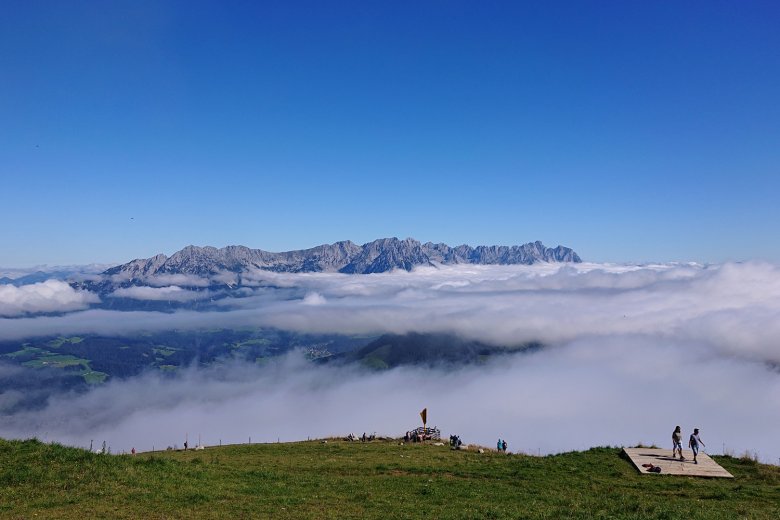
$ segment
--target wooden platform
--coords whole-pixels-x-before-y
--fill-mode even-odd
[[[624,448],[624,451],[641,474],[654,475],[678,475],[704,477],[735,478],[706,454],[702,452],[697,455],[698,464],[694,464],[692,451],[683,449],[683,455],[687,460],[681,461],[672,457],[672,450],[651,448]],[[661,473],[648,472],[641,464],[652,464],[661,468]]]

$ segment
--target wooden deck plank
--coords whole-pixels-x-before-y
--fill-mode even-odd
[[[677,475],[722,478],[735,478],[706,454],[701,451],[698,455],[698,464],[694,464],[692,451],[683,449],[683,455],[687,460],[681,461],[672,457],[672,450],[652,448],[623,448],[625,452],[640,473],[651,475]],[[661,473],[648,472],[641,464],[652,464],[661,468]]]

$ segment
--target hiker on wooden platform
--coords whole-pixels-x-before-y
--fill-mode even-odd
[[[699,444],[706,447],[706,445],[701,440],[699,436],[699,429],[695,428],[689,439],[689,446],[693,452],[694,458],[694,463],[698,465],[697,457],[699,449]]]
[[[679,453],[680,460],[685,460],[682,454],[682,446],[681,441],[682,437],[681,432],[681,428],[678,424],[672,434],[673,446],[673,452],[672,459]]]

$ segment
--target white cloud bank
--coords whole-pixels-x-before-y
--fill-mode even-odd
[[[511,450],[537,454],[587,448],[598,445],[631,445],[642,442],[668,447],[673,426],[680,424],[687,433],[698,426],[710,453],[751,451],[774,463],[780,453],[775,441],[780,430],[780,416],[767,412],[765,404],[780,400],[780,377],[761,365],[709,356],[705,349],[656,344],[644,338],[614,340],[585,340],[528,355],[515,355],[486,367],[469,367],[452,372],[410,368],[367,374],[347,368],[313,367],[293,358],[272,367],[239,366],[189,371],[176,380],[154,375],[113,383],[77,398],[65,397],[54,400],[46,410],[7,417],[0,426],[0,436],[33,436],[88,447],[90,439],[105,440],[117,451],[148,450],[183,443],[186,434],[193,445],[200,434],[204,444],[277,441],[375,432],[398,436],[419,424],[418,411],[427,406],[430,424],[440,427],[445,435],[457,433],[467,442],[491,446],[498,437],[507,438]]]
[[[402,369],[367,375],[340,369],[285,364],[268,368],[245,367],[228,370],[192,370],[181,378],[170,380],[149,375],[141,379],[113,383],[78,398],[55,400],[45,411],[13,416],[2,421],[0,436],[37,435],[81,445],[104,437],[116,450],[182,444],[185,433],[202,434],[205,443],[292,439],[368,431],[397,435],[414,426],[418,410],[427,405],[433,423],[472,442],[491,445],[498,436],[507,438],[512,450],[545,453],[607,444],[626,445],[642,442],[668,446],[673,426],[700,427],[710,452],[755,450],[763,459],[776,463],[779,457],[780,417],[767,410],[766,403],[780,403],[780,268],[763,262],[716,266],[680,265],[626,266],[583,265],[501,266],[457,266],[373,275],[255,273],[258,287],[244,292],[245,297],[220,300],[223,312],[126,312],[90,310],[63,316],[0,320],[0,338],[19,338],[32,334],[82,333],[132,334],[136,331],[209,327],[265,326],[305,332],[366,333],[399,332],[453,332],[472,338],[510,346],[537,339],[548,346],[538,353],[508,357],[489,367],[471,367],[450,373],[418,369]]]
[[[17,316],[27,314],[51,312],[67,312],[86,308],[91,303],[99,302],[99,298],[93,293],[73,289],[68,283],[56,280],[46,280],[48,281],[17,287],[10,285],[0,285],[0,316]]]
[[[587,265],[495,266],[448,266],[374,275],[260,273],[264,283],[275,287],[244,288],[240,298],[226,298],[215,302],[224,312],[178,311],[174,313],[106,311],[93,309],[63,316],[0,320],[0,339],[14,339],[43,334],[130,334],[144,330],[250,326],[273,327],[300,332],[362,334],[393,332],[451,332],[501,345],[514,345],[536,340],[555,345],[581,338],[632,334],[693,343],[704,342],[721,354],[780,363],[780,267],[762,262],[705,267],[692,265],[620,266]],[[198,293],[165,287],[161,288],[128,288],[148,298],[197,297]]]

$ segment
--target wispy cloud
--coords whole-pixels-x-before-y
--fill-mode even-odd
[[[154,287],[177,286],[184,287],[207,287],[210,283],[209,279],[193,275],[179,274],[161,274],[147,277],[143,280],[144,284]]]
[[[52,266],[44,264],[25,268],[16,268],[0,267],[0,278],[5,277],[13,279],[24,277],[30,275],[43,273],[56,274],[57,276],[52,278],[62,279],[64,277],[71,277],[75,279],[89,278],[100,273],[113,266],[113,264],[97,264],[75,265],[58,265]]]
[[[140,286],[130,286],[132,287],[120,288],[110,294],[111,297],[118,297],[135,299],[139,300],[172,301],[182,302],[191,301],[207,297],[208,293],[190,291],[177,286],[154,287]]]
[[[316,292],[308,292],[304,297],[302,301],[303,305],[325,305],[327,302],[326,298],[320,294]]]
[[[91,303],[99,302],[97,295],[84,291],[75,290],[67,283],[56,280],[46,280],[48,281],[17,287],[10,285],[0,285],[0,316],[15,316],[44,312],[66,312],[85,308]]]

